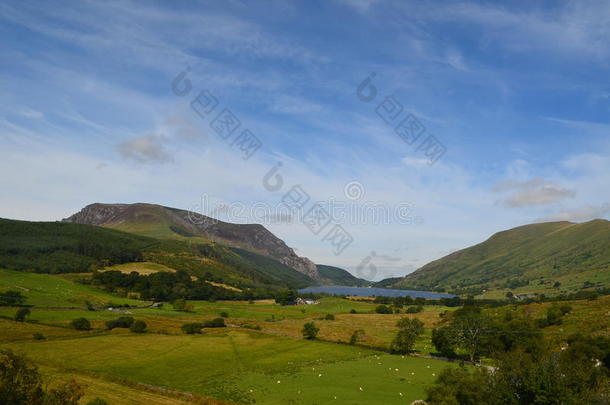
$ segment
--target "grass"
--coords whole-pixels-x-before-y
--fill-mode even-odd
[[[13,290],[20,291],[27,299],[26,304],[35,306],[46,307],[84,307],[86,301],[96,304],[102,304],[111,302],[117,304],[144,305],[144,302],[136,300],[117,297],[97,288],[76,283],[64,278],[46,274],[27,273],[16,271],[0,269],[0,291]]]
[[[112,270],[119,271],[123,273],[127,273],[136,272],[142,275],[147,275],[159,272],[175,272],[175,269],[166,266],[161,264],[150,262],[136,262],[120,264],[104,268],[104,271]]]
[[[201,336],[180,335],[120,334],[41,341],[6,343],[1,346],[24,352],[40,364],[51,367],[58,365],[84,373],[97,373],[146,384],[202,394],[237,402],[249,402],[254,399],[258,404],[323,403],[337,396],[352,404],[378,403],[380,395],[386,404],[399,404],[423,397],[423,389],[433,382],[435,374],[447,364],[442,361],[389,355],[357,347],[320,342],[313,342],[235,329],[209,331]]]

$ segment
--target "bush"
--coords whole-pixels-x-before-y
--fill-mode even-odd
[[[350,314],[355,314],[358,312],[354,309],[351,309],[350,312]]]
[[[411,314],[415,313],[419,313],[423,311],[423,306],[419,305],[417,306],[411,306],[407,308],[406,313]]]
[[[305,338],[305,339],[312,340],[316,338],[319,331],[319,328],[316,327],[314,322],[310,322],[305,324],[302,330],[302,333]]]
[[[228,318],[229,316],[228,312],[224,311],[223,311],[220,313],[220,317],[224,318]]]
[[[115,328],[129,328],[133,325],[134,321],[134,317],[119,317],[119,318],[107,321],[106,324],[107,329],[111,330]]]
[[[38,332],[33,334],[33,338],[36,340],[45,340],[45,336],[42,333]]]
[[[95,398],[87,403],[87,405],[108,405],[108,403],[104,400],[99,398]]]
[[[419,319],[403,318],[396,324],[400,329],[396,337],[392,342],[390,347],[392,353],[407,354],[413,350],[413,346],[417,337],[423,333],[424,324]]]
[[[85,318],[80,318],[74,319],[71,323],[71,327],[76,330],[89,330],[91,329],[91,325],[89,321]]]
[[[173,302],[173,306],[174,310],[182,312],[193,312],[194,307],[185,300],[183,299],[177,299]]]
[[[134,333],[145,333],[146,331],[147,325],[144,321],[140,320],[136,320],[138,321],[134,321],[130,328],[130,331]]]
[[[186,334],[201,334],[201,330],[203,326],[201,323],[186,323],[188,324],[183,324],[181,327],[182,331]]]
[[[349,344],[351,345],[355,345],[358,342],[362,340],[363,340],[365,334],[364,330],[357,330],[353,332],[350,338]]]
[[[0,306],[9,306],[20,305],[24,303],[27,299],[21,293],[20,291],[9,290],[4,292],[0,293]]]
[[[335,320],[335,316],[332,314],[326,314],[324,318],[324,320]]]
[[[20,308],[16,313],[14,317],[15,320],[20,322],[24,322],[26,317],[31,313],[29,309],[27,308]]]
[[[379,314],[392,314],[393,312],[390,306],[383,305],[383,304],[376,307],[375,312]]]
[[[223,318],[215,318],[215,319],[204,322],[203,325],[204,328],[214,328],[227,327]]]
[[[9,350],[2,350],[0,353],[0,403],[14,405],[77,405],[79,400],[83,395],[83,390],[78,384],[72,381],[51,390],[45,391],[42,380],[37,367],[26,358]]]
[[[263,329],[259,326],[261,325],[255,325],[245,324],[240,326],[243,328],[255,330],[259,330]]]

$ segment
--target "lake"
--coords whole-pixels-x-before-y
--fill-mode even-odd
[[[363,297],[374,296],[399,297],[408,296],[414,298],[438,299],[443,298],[451,298],[456,296],[454,295],[429,292],[425,291],[405,290],[377,288],[342,286],[320,286],[316,287],[310,287],[298,290],[299,293],[322,293],[334,295],[359,296]]]

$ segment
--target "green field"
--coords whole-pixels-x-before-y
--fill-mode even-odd
[[[125,308],[90,311],[85,309],[85,301],[101,304],[109,303],[145,306],[144,302],[116,297],[97,288],[75,282],[80,276],[69,277],[2,270],[0,274],[0,291],[19,290],[26,298],[31,310],[27,323],[11,321],[16,311],[16,307],[0,307],[0,348],[9,348],[25,354],[37,363],[50,383],[73,377],[87,386],[85,400],[97,396],[119,404],[149,403],[154,404],[185,403],[179,393],[171,397],[167,390],[192,393],[233,403],[280,404],[316,404],[333,403],[370,404],[380,400],[388,404],[402,404],[425,397],[424,389],[433,382],[439,371],[450,363],[417,357],[390,355],[374,348],[386,348],[396,332],[395,323],[402,315],[381,315],[374,312],[376,304],[331,297],[321,299],[317,305],[281,306],[268,299],[251,303],[244,301],[192,301],[194,312],[178,312],[168,303],[162,308]],[[105,330],[105,321],[126,315],[143,320],[148,324],[148,334],[134,334],[125,329]],[[226,312],[228,328],[204,330],[203,335],[185,335],[180,328],[186,322],[199,322],[217,317]],[[308,341],[301,338],[302,324],[313,320],[320,328],[319,341]],[[430,326],[438,319],[442,307],[425,307],[424,313],[416,314]],[[93,329],[89,331],[77,331],[69,328],[70,321],[79,317],[90,319]],[[365,339],[355,346],[343,344],[356,329],[365,329]],[[429,352],[429,336],[422,336],[416,347],[422,352]],[[327,314],[335,314],[335,321],[321,320]],[[43,334],[44,340],[34,340],[35,333]],[[243,329],[244,325],[261,327],[257,330]]]
[[[30,305],[44,307],[79,307],[84,308],[86,301],[96,304],[103,304],[111,302],[117,304],[142,305],[147,305],[144,302],[125,298],[121,298],[105,292],[97,288],[76,283],[58,276],[43,274],[29,273],[0,269],[0,292],[8,290],[20,291],[23,295],[27,297],[26,305]]]
[[[72,369],[76,372],[95,372],[171,389],[198,393],[236,402],[249,402],[254,398],[258,404],[313,403],[331,403],[336,396],[342,403],[369,404],[381,399],[388,404],[400,404],[424,397],[424,389],[447,363],[441,361],[389,355],[368,349],[322,342],[312,342],[242,330],[225,329],[210,331],[200,336],[146,334],[142,335],[122,334],[3,344],[2,346],[26,353],[42,365]]]

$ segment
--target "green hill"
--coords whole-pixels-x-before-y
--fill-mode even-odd
[[[161,239],[189,240],[195,243],[206,242],[217,242],[224,245],[238,248],[269,257],[315,280],[319,279],[315,264],[306,258],[300,257],[280,239],[260,224],[237,224],[224,222],[198,213],[152,204],[139,203],[135,204],[107,204],[95,203],[87,206],[77,213],[62,221],[67,222],[99,226]]]
[[[275,288],[288,287],[297,288],[312,285],[316,282],[303,274],[269,257],[212,242],[185,240],[162,240],[95,226],[60,222],[31,222],[0,219],[0,268],[41,273],[88,273],[118,264],[146,261],[163,265],[176,270],[183,270],[193,277],[202,280],[214,281],[241,288]]]
[[[550,294],[589,288],[610,286],[610,222],[605,220],[595,220],[586,223],[554,222],[527,225],[497,233],[483,243],[458,251],[426,265],[392,285],[392,287],[451,291],[461,293],[481,293],[487,290],[513,290],[519,292],[542,292]]]
[[[322,283],[326,285],[358,286],[366,286],[371,284],[369,281],[355,277],[350,273],[344,269],[332,266],[317,264],[318,273],[322,279]]]

